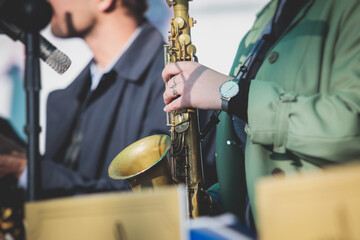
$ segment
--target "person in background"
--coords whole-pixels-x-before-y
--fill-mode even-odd
[[[240,43],[230,74],[226,75],[194,62],[181,62],[167,65],[163,71],[163,81],[168,83],[163,95],[166,106],[164,110],[168,112],[186,107],[192,107],[220,111],[220,123],[217,130],[217,168],[225,159],[220,158],[225,153],[236,169],[243,177],[241,181],[234,183],[234,191],[243,192],[237,203],[242,209],[241,223],[256,232],[255,186],[260,177],[299,174],[305,171],[321,169],[331,165],[347,163],[357,158],[360,154],[360,66],[360,31],[356,31],[360,18],[360,1],[351,0],[346,2],[333,0],[303,0],[299,1],[281,0],[272,0],[258,14],[253,27]],[[230,136],[223,136],[223,132],[229,132]],[[218,175],[219,180],[225,176]]]
[[[113,180],[108,177],[108,168],[112,160],[126,147],[140,139],[155,134],[169,134],[169,129],[166,125],[166,115],[163,111],[162,93],[165,87],[161,79],[161,73],[164,66],[163,37],[158,31],[144,16],[147,6],[147,0],[48,0],[53,9],[51,28],[53,35],[62,38],[78,37],[84,39],[93,53],[93,58],[75,80],[66,89],[56,90],[49,94],[47,105],[47,124],[45,153],[41,162],[42,184],[41,198],[47,198],[99,192],[130,190],[128,182],[123,180]],[[0,155],[0,174],[14,176],[22,182],[26,179],[26,159],[17,154],[17,161],[11,161],[8,155]],[[216,181],[214,159],[214,139],[209,136],[205,147],[207,156],[211,156],[214,160],[207,165],[209,185]],[[208,120],[205,113],[203,121]]]

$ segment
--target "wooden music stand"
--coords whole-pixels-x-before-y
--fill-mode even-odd
[[[26,225],[26,239],[29,240],[97,240],[136,240],[140,239],[155,240],[167,239],[178,240],[184,240],[188,239],[184,226],[186,210],[185,205],[185,190],[183,186],[172,186],[170,187],[164,187],[150,192],[129,192],[98,194],[93,194],[89,195],[26,203],[25,207]]]
[[[268,178],[261,180],[257,186],[256,196],[257,200],[256,204],[260,239],[265,240],[270,239],[283,240],[332,239],[360,239],[360,163],[351,164],[333,167],[318,171],[306,173],[300,176],[289,176],[282,178]]]

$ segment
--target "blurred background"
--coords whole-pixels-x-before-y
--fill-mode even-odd
[[[200,63],[205,65],[225,74],[228,74],[240,40],[246,33],[252,25],[255,19],[256,14],[269,0],[194,0],[189,3],[189,13],[197,22],[191,32],[193,44],[197,47],[197,54]],[[24,56],[25,47],[21,42],[12,40],[4,34],[0,34],[0,116],[8,119],[20,136],[25,140],[26,136],[23,130],[26,120],[25,92],[23,86],[24,66],[25,54]],[[40,96],[40,124],[43,129],[40,136],[40,152],[43,153],[44,149],[46,99],[49,93],[53,90],[66,87],[80,72],[93,56],[85,44],[81,39],[59,39],[52,36],[49,26],[41,31],[42,35],[71,59],[72,64],[68,70],[62,75],[58,74],[42,61],[40,66],[41,70],[41,82],[42,86]],[[165,0],[149,0],[149,8],[147,14],[150,21],[156,25],[163,35],[166,42],[170,26],[169,21],[173,15],[172,10],[167,5]],[[160,75],[158,81],[162,81]]]

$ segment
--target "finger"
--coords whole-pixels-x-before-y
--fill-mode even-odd
[[[164,103],[167,104],[168,104],[176,98],[178,98],[181,94],[182,96],[182,91],[181,93],[180,89],[183,89],[178,86],[175,87],[177,88],[171,88],[168,86],[167,86],[165,91],[163,95]]]
[[[12,150],[11,153],[12,156],[19,157],[25,157],[25,154],[16,150]]]
[[[168,104],[180,95],[183,95],[184,84],[183,81],[178,81],[174,79],[170,82],[167,83],[163,96],[164,102],[166,104]]]
[[[166,105],[170,103],[173,97],[171,93],[170,94],[169,90],[166,90],[163,95],[163,98],[164,102]]]
[[[175,63],[167,64],[163,70],[162,73],[162,77],[164,81],[164,82],[168,82],[171,77],[175,75],[177,75],[183,72],[186,68],[186,66],[190,63],[188,62],[177,62]]]
[[[172,64],[167,64],[165,67],[162,72],[162,76],[163,80],[165,83],[169,81],[171,77],[178,74],[182,72],[180,69],[181,68],[175,67],[175,64],[177,63],[170,63]]]
[[[164,103],[166,104],[166,105],[170,103],[174,96],[173,96],[171,92],[167,89],[164,93],[163,96]]]
[[[186,106],[182,106],[182,96],[180,96],[165,106],[164,109],[165,112],[170,112],[174,111],[178,109],[184,108]]]

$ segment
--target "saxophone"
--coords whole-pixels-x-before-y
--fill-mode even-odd
[[[133,191],[153,189],[164,185],[175,184],[184,184],[186,189],[187,209],[187,214],[189,218],[193,218],[210,213],[213,207],[212,201],[210,197],[204,190],[203,172],[201,154],[201,147],[199,139],[198,118],[197,109],[188,108],[175,111],[167,114],[167,124],[170,128],[170,137],[166,135],[154,135],[139,140],[127,147],[116,156],[111,163],[108,169],[109,177],[115,179],[127,179]],[[190,29],[196,22],[188,16],[188,0],[167,0],[169,7],[173,7],[175,15],[171,22],[171,29],[169,39],[169,45],[164,45],[165,64],[183,61],[197,61],[196,52],[196,48],[191,42]],[[169,160],[165,157],[169,154]]]
[[[167,113],[167,124],[170,128],[171,137],[170,154],[170,164],[171,174],[175,182],[185,184],[187,197],[188,213],[188,217],[196,217],[204,214],[200,207],[208,200],[203,187],[204,184],[201,151],[201,147],[199,139],[199,129],[197,109],[187,108]],[[189,17],[188,10],[188,4],[189,0],[167,0],[168,7],[173,7],[174,13],[174,17],[170,22],[171,26],[170,35],[168,36],[169,44],[164,46],[165,58],[165,64],[183,61],[197,61],[196,52],[196,48],[191,42],[190,29],[196,22],[193,18]]]

